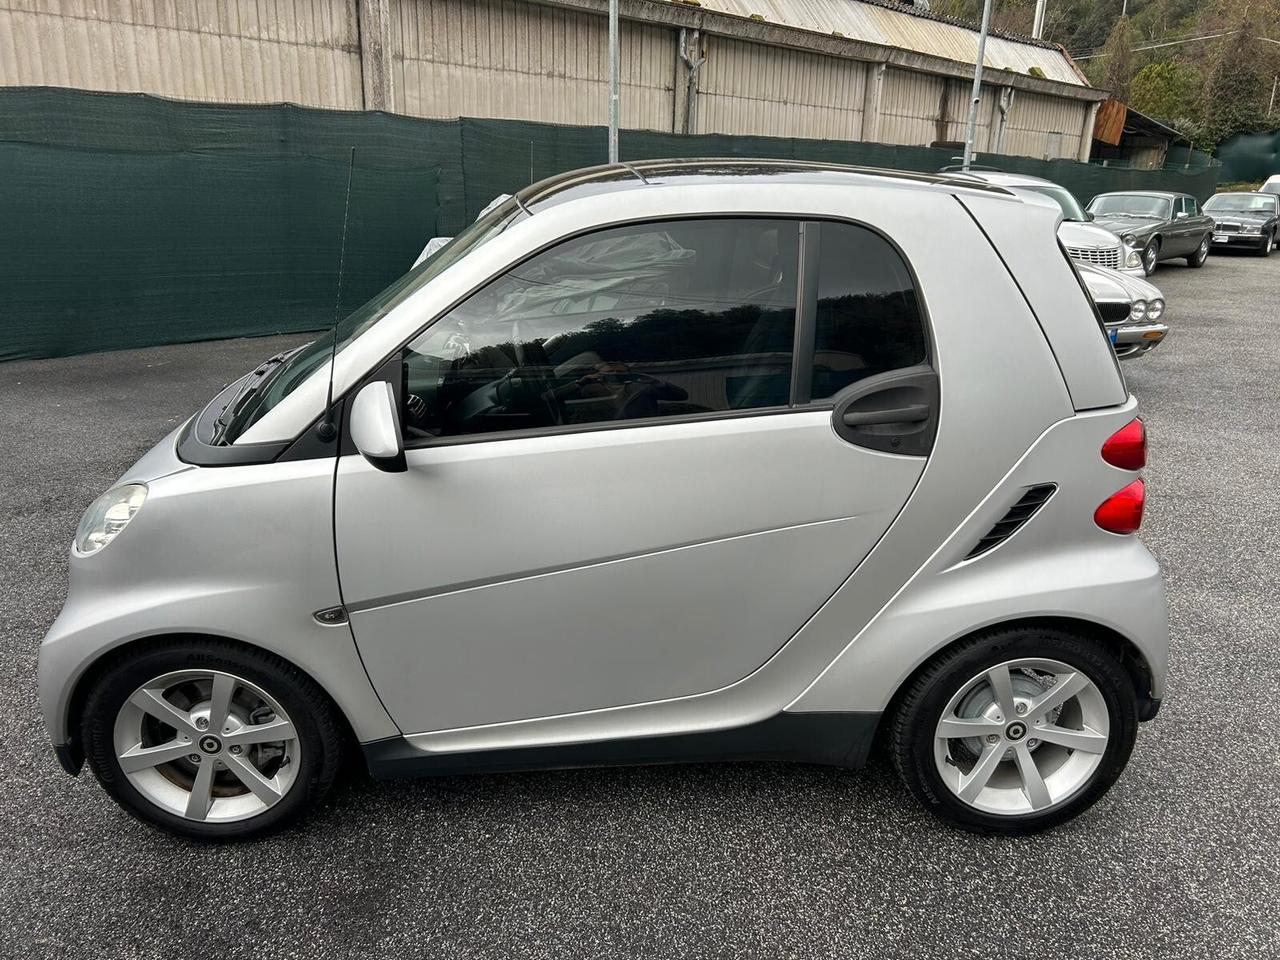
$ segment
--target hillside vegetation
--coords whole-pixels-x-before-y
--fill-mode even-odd
[[[1065,46],[1094,84],[1107,89],[1136,108],[1185,132],[1199,147],[1208,148],[1237,133],[1280,128],[1280,94],[1271,102],[1280,68],[1280,0],[1129,0],[1125,17],[1123,0],[1047,0],[1045,38]],[[996,0],[992,25],[1001,29],[1030,36],[1036,0]],[[980,18],[983,0],[932,0],[932,11],[976,21]],[[1143,50],[1156,44],[1171,44]]]

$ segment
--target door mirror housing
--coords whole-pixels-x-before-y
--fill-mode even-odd
[[[401,472],[407,469],[401,426],[392,385],[385,381],[376,381],[365,385],[357,394],[351,406],[350,435],[358,451],[375,468],[388,472]]]
[[[1179,211],[1175,213],[1175,219],[1179,219],[1177,220],[1188,218],[1190,215],[1185,211]]]

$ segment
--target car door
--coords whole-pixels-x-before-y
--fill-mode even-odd
[[[1192,197],[1180,196],[1174,199],[1174,214],[1173,231],[1176,238],[1178,255],[1194,253],[1200,243],[1204,232],[1196,217]]]
[[[344,599],[362,660],[388,711],[406,734],[541,717],[682,697],[730,685],[760,667],[828,600],[891,525],[922,474],[937,414],[937,386],[910,273],[894,247],[859,225],[770,219],[691,219],[627,225],[568,239],[510,269],[429,326],[384,367],[403,407],[407,471],[385,474],[354,453],[340,456],[336,482],[335,539]]]

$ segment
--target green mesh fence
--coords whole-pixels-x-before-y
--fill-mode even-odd
[[[1228,183],[1249,182],[1261,182],[1273,175],[1280,174],[1280,129],[1269,132],[1244,134],[1238,135],[1220,144],[1217,151],[1218,158],[1222,165],[1221,180]]]
[[[0,89],[0,206],[6,216],[0,236],[0,360],[51,356],[217,338],[323,329],[332,323],[349,151],[356,146],[341,308],[348,312],[408,268],[429,237],[454,234],[498,194],[510,193],[551,174],[603,162],[607,149],[604,129],[494,120],[426,121],[384,114],[314,110],[285,105],[231,106],[184,103],[143,96],[38,88]],[[622,158],[730,156],[812,160],[921,171],[934,171],[954,160],[953,151],[883,144],[717,135],[684,136],[645,131],[622,131]],[[999,167],[1046,177],[1066,185],[1084,201],[1108,189],[1175,189],[1205,198],[1213,192],[1218,170],[1117,170],[1089,164],[1001,157]]]

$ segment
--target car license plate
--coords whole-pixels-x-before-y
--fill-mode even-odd
[[[1229,242],[1229,237],[1224,234],[1213,234],[1213,242],[1220,243],[1225,243]]]
[[[1113,345],[1117,344],[1118,340],[1118,330],[1112,329],[1108,332],[1110,341]]]

